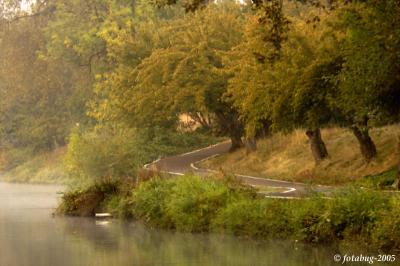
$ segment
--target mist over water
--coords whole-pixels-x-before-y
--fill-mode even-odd
[[[267,242],[244,239],[228,236],[208,234],[189,234],[149,229],[138,223],[111,220],[110,223],[104,223],[88,218],[78,218],[52,217],[52,213],[57,203],[57,192],[64,188],[59,186],[23,185],[0,183],[0,266],[45,266],[80,265],[84,266],[167,265],[262,265],[308,265],[335,265],[332,259],[334,252],[327,248],[305,246],[297,245],[292,243],[275,241]]]

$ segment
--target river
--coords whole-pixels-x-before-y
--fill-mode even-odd
[[[140,266],[155,265],[171,265],[232,266],[238,265],[248,266],[267,265],[276,266],[283,265],[287,266],[336,265],[333,261],[334,250],[327,248],[306,246],[289,242],[272,241],[268,242],[237,238],[232,236],[209,234],[190,234],[150,229],[138,223],[113,220],[106,222],[88,218],[75,218],[53,217],[52,213],[58,201],[56,192],[63,190],[61,186],[27,185],[0,183],[0,266],[115,266],[136,265]]]

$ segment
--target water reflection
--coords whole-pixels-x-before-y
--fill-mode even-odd
[[[84,249],[85,253],[75,254],[76,262],[94,263],[91,265],[289,265],[330,265],[329,261],[332,257],[330,249],[313,248],[281,242],[265,242],[235,238],[229,236],[206,234],[208,235],[198,235],[169,232],[157,230],[151,230],[139,224],[114,221],[108,225],[96,226],[95,221],[84,219],[57,219],[57,227],[68,236],[67,242],[75,242],[75,246],[79,249]],[[95,262],[90,261],[95,258]]]
[[[180,233],[148,229],[137,223],[130,223],[113,220],[109,224],[97,223],[94,219],[52,217],[51,212],[56,203],[56,192],[61,187],[44,186],[9,185],[0,183],[0,266],[57,266],[61,265],[104,266],[114,265],[118,266],[131,265],[145,266],[150,265],[233,265],[274,265],[296,266],[301,265],[335,265],[332,258],[335,251],[330,248],[303,246],[285,242],[265,242],[241,239],[229,236],[208,234],[202,235]]]

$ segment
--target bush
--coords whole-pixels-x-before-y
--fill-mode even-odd
[[[328,202],[327,200],[316,196],[315,197],[302,201],[298,202],[294,202],[292,208],[292,221],[295,233],[295,238],[301,241],[316,243],[328,242],[335,238],[335,236],[332,232],[330,226],[329,212],[327,212]]]
[[[400,250],[400,197],[395,195],[390,201],[389,208],[383,211],[381,211],[372,233],[372,239],[374,246],[385,251],[396,250]]]
[[[209,225],[219,209],[225,207],[228,201],[231,196],[231,192],[228,187],[221,182],[210,179],[203,179],[199,177],[186,176],[175,180],[170,193],[167,198],[166,205],[166,211],[177,229],[179,230],[191,232],[200,232],[209,231]]]
[[[237,235],[267,238],[281,238],[289,236],[292,230],[287,220],[288,218],[286,207],[284,203],[277,200],[265,200],[246,198],[240,198],[234,201],[233,201],[220,211],[213,223],[213,227],[217,230],[222,230]]]
[[[173,184],[173,182],[169,181],[164,181],[159,178],[155,178],[140,184],[134,193],[134,208],[133,213],[136,218],[144,220],[147,223],[154,226],[165,228],[172,228],[174,227],[173,223],[168,215],[166,208],[166,202],[167,198],[171,192]]]
[[[135,131],[131,129],[126,129],[119,127],[101,127],[90,132],[82,133],[75,132],[71,134],[67,153],[65,161],[66,168],[70,176],[85,178],[91,178],[96,180],[107,177],[113,177],[117,178],[124,177],[134,177],[137,169],[142,166],[149,156],[146,152],[146,145],[142,140],[140,135]]]
[[[202,232],[209,231],[213,220],[220,209],[225,208],[228,202],[240,197],[249,196],[248,191],[242,191],[242,187],[238,188],[230,187],[223,182],[218,180],[193,176],[176,177],[170,180],[162,180],[158,178],[142,183],[134,193],[134,213],[136,218],[143,220],[151,225],[166,228],[174,228],[182,231],[193,232]]]
[[[374,222],[377,220],[380,210],[387,208],[387,198],[382,196],[380,193],[372,191],[352,188],[335,195],[334,200],[330,201],[328,206],[326,219],[330,221],[329,225],[333,233],[340,239],[361,234],[369,234],[372,229]]]

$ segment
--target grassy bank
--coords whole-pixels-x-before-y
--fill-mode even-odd
[[[156,178],[142,183],[136,188],[134,183],[109,181],[100,183],[82,190],[71,191],[64,195],[63,200],[57,211],[62,214],[90,216],[97,212],[108,211],[118,217],[133,218],[153,227],[190,232],[217,232],[264,239],[283,239],[311,243],[359,243],[363,247],[376,250],[395,251],[400,250],[400,197],[376,192],[352,189],[347,189],[334,195],[332,199],[321,198],[317,196],[302,200],[268,199],[259,196],[254,189],[243,185],[234,178],[212,178],[206,179],[194,176],[185,176],[167,180]]]
[[[64,156],[66,152],[66,148],[64,147],[55,150],[51,152],[42,153],[37,155],[12,169],[4,173],[1,178],[2,181],[10,182],[23,183],[30,183],[53,184],[67,184],[70,180],[67,176],[64,168],[63,161]]]
[[[378,175],[391,169],[400,160],[398,136],[400,136],[400,125],[394,125],[371,129],[371,135],[376,145],[378,152],[378,157],[367,164],[361,156],[356,138],[349,130],[340,128],[322,129],[322,137],[326,144],[330,157],[317,166],[315,165],[304,130],[297,130],[287,135],[279,133],[258,142],[258,151],[247,155],[244,148],[233,153],[222,155],[204,162],[200,166],[206,168],[221,169],[228,173],[236,173],[301,182],[308,182],[333,185],[358,182],[364,182],[361,177]]]

